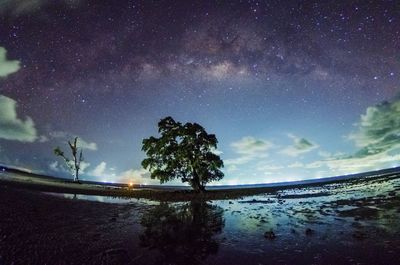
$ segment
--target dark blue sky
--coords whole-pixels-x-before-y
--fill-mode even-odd
[[[101,1],[79,0],[50,1],[46,0],[5,0],[0,3],[0,157],[2,163],[62,177],[68,173],[60,160],[53,156],[52,149],[57,145],[64,147],[67,139],[77,136],[81,138],[87,164],[84,173],[86,179],[155,183],[139,165],[145,155],[140,151],[142,138],[157,134],[156,124],[162,118],[169,115],[182,122],[198,122],[219,139],[219,151],[225,163],[225,177],[221,184],[252,183],[294,180],[345,174],[400,165],[400,100],[398,96],[400,75],[400,4],[395,1]]]

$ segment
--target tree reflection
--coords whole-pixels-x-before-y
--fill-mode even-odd
[[[192,201],[192,202],[174,206],[167,203],[162,203],[143,215],[141,222],[144,228],[144,232],[140,236],[141,247],[160,250],[162,259],[157,263],[166,264],[199,264],[211,254],[217,254],[219,245],[214,235],[221,233],[224,226],[223,209],[217,206],[208,204],[203,201]]]

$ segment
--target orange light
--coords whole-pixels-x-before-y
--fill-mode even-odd
[[[133,183],[131,181],[128,185],[130,186],[128,187],[132,187],[133,185]]]

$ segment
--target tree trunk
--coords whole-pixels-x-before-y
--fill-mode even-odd
[[[77,161],[77,159],[76,152],[73,152],[74,159],[75,173],[74,182],[79,182],[79,163],[81,163]]]
[[[205,186],[203,185],[199,185],[199,192],[201,193],[205,192]]]
[[[75,173],[74,182],[79,182],[79,169],[77,168],[75,168]]]
[[[192,185],[193,190],[194,190],[199,193],[203,193],[205,190],[205,188],[200,181],[200,179],[197,173],[195,172],[193,172],[193,178],[190,182],[191,187]]]

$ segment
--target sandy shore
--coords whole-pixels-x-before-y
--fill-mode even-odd
[[[189,201],[194,199],[215,200],[241,198],[239,197],[275,191],[277,189],[268,187],[258,188],[234,189],[214,190],[210,190],[202,194],[195,193],[191,190],[155,188],[135,187],[123,187],[111,184],[109,185],[89,183],[75,183],[71,181],[25,173],[10,173],[6,172],[0,174],[0,185],[7,185],[11,187],[22,188],[33,190],[49,192],[106,196],[117,197],[142,198],[159,201]]]
[[[130,204],[126,205],[110,204],[64,199],[29,191],[0,186],[0,264],[126,264],[140,254],[132,250],[127,253],[125,246],[129,244],[136,245],[134,237],[130,238],[126,236],[131,234],[129,230],[137,223],[135,219],[140,215],[144,207]]]
[[[110,185],[91,183],[75,183],[69,180],[55,178],[21,172],[0,172],[0,185],[6,185],[12,187],[48,192],[78,194],[133,198],[143,198],[158,201],[188,201],[200,199],[203,200],[214,200],[237,199],[245,196],[249,196],[266,193],[275,193],[280,190],[295,187],[299,188],[306,187],[319,186],[330,183],[352,183],[363,182],[376,179],[396,177],[399,173],[394,173],[384,174],[366,178],[343,179],[331,180],[319,183],[311,183],[274,187],[252,187],[216,189],[208,190],[202,194],[195,193],[191,190],[140,187],[138,186],[131,187],[111,184]]]
[[[0,181],[0,265],[52,264],[246,264],[396,264],[400,258],[400,196],[400,176],[395,176],[367,181],[354,181],[350,183],[335,183],[319,187],[308,187],[274,191],[273,193],[228,200],[177,202],[160,202],[150,203],[146,200],[136,200],[123,204],[93,202],[75,199],[67,199],[43,193],[39,190],[52,185],[30,185],[17,181]]]

